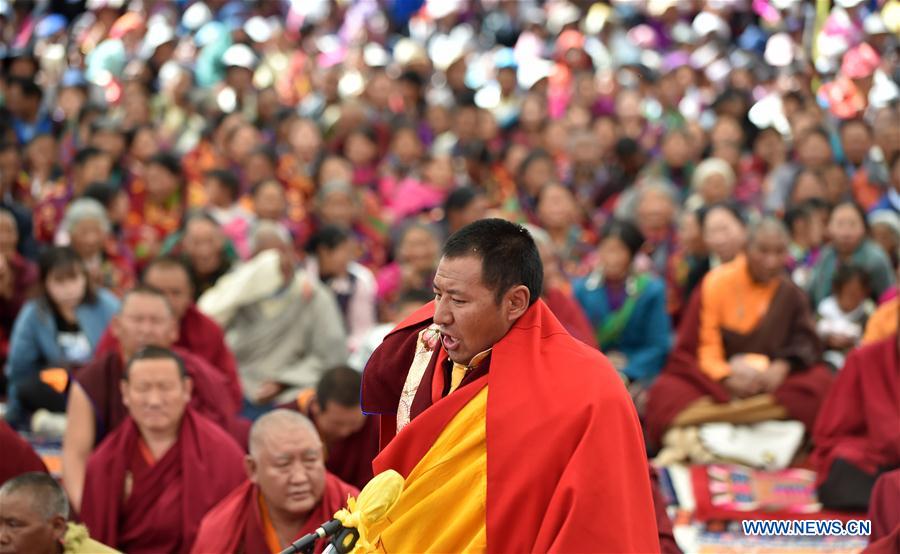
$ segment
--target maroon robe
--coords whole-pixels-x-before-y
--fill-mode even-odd
[[[201,521],[206,513],[245,479],[242,448],[219,427],[189,408],[185,411],[177,441],[161,458],[150,466],[140,453],[140,433],[134,421],[129,418],[113,432],[88,460],[81,516],[93,539],[131,554],[152,553],[187,553],[191,549]],[[130,496],[123,500],[127,480],[132,483]]]
[[[196,554],[239,552],[250,554],[270,552],[265,537],[265,528],[259,506],[260,489],[249,481],[245,481],[211,510],[202,521],[192,552]],[[325,489],[321,500],[309,514],[301,531],[293,540],[315,531],[318,526],[334,517],[335,512],[344,507],[349,496],[358,496],[358,490],[326,471]],[[315,552],[321,553],[327,543],[319,540]]]
[[[13,277],[12,298],[6,298],[0,297],[0,367],[4,364],[8,355],[9,343],[13,325],[18,314],[24,304],[29,298],[29,293],[36,284],[39,276],[37,265],[16,253],[6,261]]]
[[[104,437],[114,430],[128,416],[128,412],[122,401],[120,382],[124,374],[124,363],[118,352],[110,352],[96,358],[88,365],[78,370],[72,378],[84,389],[94,409],[95,423],[95,445],[100,444]],[[202,359],[182,350],[175,348],[173,350],[183,359],[188,373],[193,382],[191,406],[203,415],[230,432],[243,445],[242,435],[235,432],[237,407],[227,393],[227,388],[220,374],[214,370]]]
[[[4,421],[0,419],[0,458],[0,485],[12,478],[28,472],[47,472],[47,468],[41,459],[34,451],[30,445]]]
[[[900,466],[900,357],[898,353],[897,336],[861,347],[850,353],[823,405],[813,436],[815,447],[813,457],[820,484],[826,478],[834,461],[841,458],[868,474],[875,475],[879,470]]]
[[[787,358],[791,360],[793,368],[782,384],[773,393],[775,400],[786,409],[790,418],[801,421],[808,430],[812,430],[821,404],[832,382],[831,372],[819,362],[819,347],[806,298],[796,286],[785,281],[775,293],[768,312],[760,321],[756,328],[748,334],[726,333],[725,342],[726,357],[741,353],[755,353],[767,355],[772,359]],[[701,290],[696,290],[683,314],[679,326],[676,344],[663,371],[649,390],[645,420],[645,430],[650,444],[657,446],[677,415],[697,400],[706,396],[718,403],[731,401],[731,394],[723,384],[710,378],[699,367],[698,354],[701,301]]]
[[[872,528],[869,547],[863,551],[868,554],[895,554],[900,552],[900,469],[884,473],[878,480],[873,491],[868,517],[872,524]]]
[[[236,405],[240,406],[243,398],[241,387],[237,371],[237,364],[233,354],[226,345],[223,332],[216,322],[201,312],[192,304],[181,319],[178,339],[173,346],[179,348],[205,360],[212,368],[222,375],[229,392]],[[117,339],[111,332],[109,327],[100,339],[93,357],[97,359],[108,352],[119,352],[119,344]]]
[[[373,478],[372,461],[378,453],[379,443],[378,422],[374,416],[366,416],[366,421],[362,428],[346,438],[325,444],[327,470],[346,482],[360,489]],[[315,423],[316,419],[311,409],[311,404],[315,401],[313,395],[299,395],[297,402],[288,406],[299,411],[308,417]]]

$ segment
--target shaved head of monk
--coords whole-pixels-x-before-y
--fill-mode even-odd
[[[165,295],[157,290],[147,287],[136,287],[124,296],[119,314],[112,321],[112,331],[119,342],[122,355],[127,359],[146,346],[169,348],[178,339],[178,323],[174,312]]]
[[[128,362],[121,384],[123,402],[146,440],[150,437],[169,438],[177,436],[183,416],[191,397],[192,382],[188,376],[183,363],[177,355],[164,348],[151,346],[138,351]]]
[[[267,509],[273,518],[282,519],[305,519],[321,500],[324,490],[326,477],[322,442],[312,422],[300,413],[278,408],[257,419],[251,429],[249,439],[250,452],[245,461],[248,479],[260,488]]]
[[[56,554],[63,551],[62,541],[66,532],[69,507],[64,491],[49,474],[36,472],[21,475],[9,480],[0,489],[0,554]]]

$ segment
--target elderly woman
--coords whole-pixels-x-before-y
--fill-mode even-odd
[[[709,158],[699,164],[692,175],[692,194],[687,203],[688,208],[694,208],[710,205],[727,200],[735,194],[736,176],[730,164],[725,160],[717,158]]]
[[[633,222],[639,229],[645,240],[637,261],[639,269],[651,271],[660,276],[665,275],[669,258],[675,251],[677,219],[679,199],[678,192],[669,182],[661,179],[645,178],[631,193],[623,197],[616,211],[617,218]]]
[[[135,284],[135,271],[130,259],[111,234],[111,226],[105,207],[95,199],[81,198],[70,204],[67,209],[55,241],[58,246],[70,245],[83,261],[94,286],[106,288],[120,297]]]
[[[812,313],[802,291],[793,284],[784,270],[788,251],[789,235],[783,224],[776,219],[765,219],[752,229],[743,254],[711,271],[702,282],[699,294],[695,294],[681,319],[677,343],[662,374],[649,392],[646,426],[649,443],[658,445],[668,429],[711,422],[749,423],[777,419],[800,420],[809,432],[831,381],[830,373],[820,362],[821,346],[815,331]]]
[[[604,226],[597,252],[598,258],[594,271],[587,277],[576,281],[573,285],[575,298],[584,310],[594,329],[597,342],[626,381],[634,385],[629,388],[635,397],[652,382],[662,368],[671,345],[671,325],[666,309],[665,286],[661,279],[635,270],[633,262],[643,243],[643,237],[637,227],[628,222],[613,219]]]

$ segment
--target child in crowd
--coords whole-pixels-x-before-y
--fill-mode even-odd
[[[823,359],[836,370],[841,369],[847,353],[859,344],[866,321],[875,309],[875,305],[871,297],[871,289],[868,276],[862,268],[854,265],[842,265],[834,274],[832,294],[819,304],[817,312],[817,332],[827,348]]]

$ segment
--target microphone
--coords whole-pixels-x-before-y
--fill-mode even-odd
[[[312,553],[316,541],[328,537],[334,537],[324,552],[330,554],[345,554],[351,551],[361,538],[366,542],[377,542],[377,537],[368,537],[366,532],[368,527],[384,518],[398,501],[404,485],[404,478],[394,470],[387,470],[374,477],[362,490],[357,498],[348,497],[347,508],[339,510],[333,519],[321,525],[314,532],[301,537],[279,554]]]

